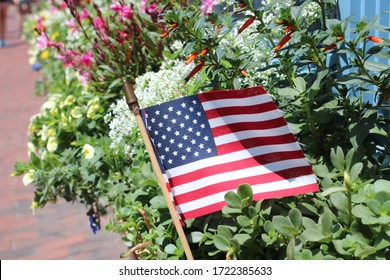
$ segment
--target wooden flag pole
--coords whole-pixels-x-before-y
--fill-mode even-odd
[[[136,95],[135,95],[131,85],[128,81],[125,80],[123,81],[126,101],[130,110],[134,114],[139,128],[148,153],[149,154],[153,169],[157,177],[159,184],[161,188],[169,210],[171,216],[175,227],[178,234],[187,258],[189,260],[193,260],[193,256],[187,239],[184,232],[174,205],[171,198],[169,191],[167,188],[165,180],[160,169],[160,167],[147,132],[139,111],[139,107]]]

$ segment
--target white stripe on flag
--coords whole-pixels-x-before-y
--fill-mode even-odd
[[[287,179],[258,185],[251,186],[255,195],[256,194],[271,192],[290,189],[295,188],[302,186],[316,183],[316,179],[314,175],[307,175],[285,180]],[[223,202],[226,191],[223,191],[206,197],[189,202],[180,204],[177,208],[179,214],[183,214],[187,212],[192,211],[203,208],[216,203]],[[232,191],[236,191],[235,187]]]
[[[307,166],[307,160],[302,158],[300,159],[296,159],[280,161],[268,164],[254,166],[249,168],[241,169],[239,163],[237,165],[238,170],[226,172],[221,172],[221,173],[201,178],[201,179],[194,180],[189,183],[184,184],[175,186],[172,190],[174,196],[179,195],[199,189],[205,186],[221,183],[228,182],[232,180],[242,179],[245,181],[246,178],[254,176],[259,176],[276,172],[292,168],[299,167]]]
[[[213,128],[221,126],[235,123],[250,122],[259,122],[259,120],[264,121],[280,118],[282,115],[278,109],[261,113],[253,114],[242,114],[238,115],[226,116],[215,118],[209,120],[210,127]]]
[[[266,103],[272,101],[268,94],[260,94],[262,95],[258,95],[249,97],[237,98],[233,98],[217,100],[203,102],[201,103],[205,111],[212,109],[229,107],[240,106],[253,106],[253,105]]]
[[[250,130],[233,133],[228,134],[220,136],[214,138],[216,146],[233,142],[246,139],[260,137],[265,137],[278,136],[285,135],[291,133],[289,127],[287,126],[282,126],[284,127],[272,128],[274,129],[254,130]]]
[[[256,156],[265,155],[271,153],[280,152],[297,151],[301,149],[296,141],[292,143],[275,145],[270,145],[257,147],[245,150],[243,150],[223,155],[204,159],[191,163],[177,167],[167,170],[167,173],[170,178],[182,175],[202,169],[207,167],[214,166],[227,163],[249,158],[252,158]]]

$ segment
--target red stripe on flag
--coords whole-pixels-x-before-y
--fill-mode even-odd
[[[183,213],[180,215],[183,220],[191,219],[194,218],[209,214],[220,210],[227,204],[225,203],[227,202],[223,201],[221,202],[220,202],[213,204],[201,208],[195,209],[197,210],[190,211]]]
[[[210,109],[206,111],[205,112],[208,119],[211,119],[224,116],[238,115],[247,114],[255,114],[262,113],[274,110],[278,109],[277,108],[274,103],[271,101],[266,103],[253,105],[251,106],[244,106],[226,107],[214,109]]]
[[[270,129],[285,126],[286,122],[283,117],[278,118],[265,121],[251,122],[241,122],[229,124],[221,126],[214,128],[212,128],[212,133],[214,137],[216,137],[231,133],[239,132],[247,130],[251,130]]]
[[[192,181],[200,179],[205,177],[219,174],[223,171],[224,172],[229,172],[241,169],[249,168],[254,166],[267,164],[284,160],[304,158],[301,149],[296,151],[280,152],[276,152],[263,155],[256,156],[249,158],[245,159],[222,164],[215,164],[215,165],[203,168],[181,175],[170,178],[170,184],[173,186],[177,186],[188,183]]]
[[[290,189],[270,192],[260,193],[254,193],[253,200],[255,201],[267,199],[285,197],[314,192],[318,191],[318,187],[316,183],[311,184]],[[222,210],[223,207],[226,206],[226,202],[220,202],[196,209],[191,211],[185,212],[180,215],[183,219],[190,219],[209,214],[218,211]]]
[[[294,135],[290,134],[284,134],[286,135],[276,136],[262,137],[250,138],[242,140],[235,142],[224,144],[217,146],[217,151],[218,155],[222,155],[237,151],[248,149],[256,147],[265,146],[270,145],[285,144],[296,142]]]
[[[312,192],[316,192],[318,191],[318,187],[317,183],[312,183],[314,184],[310,184],[294,188],[275,191],[262,193],[256,193],[256,188],[254,188],[254,192],[253,199],[255,201],[274,198],[280,198],[290,196],[294,196],[302,194],[304,194]]]
[[[261,175],[257,175],[249,177],[245,177],[245,171],[243,171],[243,177],[232,180],[209,185],[202,188],[179,195],[175,195],[174,199],[177,204],[181,204],[206,197],[224,191],[235,190],[239,184],[246,183],[252,185],[257,185],[289,179],[295,178],[300,176],[311,175],[313,170],[308,166],[303,166],[274,172],[266,174]]]
[[[202,102],[225,99],[238,98],[244,98],[268,93],[264,90],[264,88],[259,86],[258,87],[248,88],[244,90],[217,90],[198,94],[199,100]]]

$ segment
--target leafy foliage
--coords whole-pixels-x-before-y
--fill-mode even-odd
[[[300,1],[224,1],[209,12],[200,10],[198,1],[161,1],[160,6],[153,2],[153,11],[159,10],[145,22],[146,15],[138,16],[136,22],[151,33],[142,32],[135,51],[142,56],[142,61],[132,60],[130,68],[120,42],[115,41],[115,30],[124,31],[122,26],[117,26],[118,15],[110,22],[110,43],[100,39],[100,43],[120,52],[121,67],[107,63],[115,58],[111,54],[104,59],[98,60],[99,48],[94,58],[96,75],[105,79],[97,79],[83,88],[68,68],[59,67],[54,55],[41,63],[45,81],[38,86],[41,91],[61,93],[57,95],[49,94],[49,101],[30,123],[32,150],[29,163],[17,163],[15,175],[25,174],[25,181],[35,184],[35,203],[41,206],[60,197],[73,201],[77,200],[89,205],[98,199],[114,210],[114,215],[105,229],[119,233],[129,250],[123,257],[133,253],[144,259],[185,259],[184,251],[176,233],[144,148],[135,132],[128,137],[136,146],[136,153],[130,156],[119,149],[111,149],[107,126],[102,117],[109,112],[109,105],[118,98],[108,93],[122,91],[121,78],[130,78],[133,83],[136,77],[149,70],[157,71],[164,53],[164,60],[181,59],[194,67],[186,74],[187,83],[197,72],[200,78],[189,90],[189,94],[202,90],[239,88],[263,83],[282,111],[317,176],[320,189],[320,193],[253,202],[251,187],[244,182],[234,191],[225,194],[226,205],[223,211],[185,222],[185,231],[196,259],[390,259],[390,221],[389,118],[376,112],[386,108],[390,87],[389,65],[380,62],[389,58],[389,39],[371,36],[374,29],[388,35],[389,28],[376,25],[377,18],[352,23],[350,18],[336,19],[331,16],[336,4],[334,0]],[[372,94],[377,102],[373,104],[363,103],[363,95]],[[93,31],[84,19],[86,35]],[[180,41],[183,48],[174,48],[173,43]],[[157,31],[162,33],[161,39],[156,36]],[[109,73],[114,69],[120,69],[118,73]],[[119,1],[122,8],[127,1]],[[34,55],[42,56],[41,50]]]

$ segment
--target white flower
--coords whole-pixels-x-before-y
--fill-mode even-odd
[[[54,152],[58,147],[58,143],[56,137],[49,137],[47,143],[47,150],[50,152]]]
[[[85,159],[92,159],[94,157],[95,151],[94,147],[88,144],[86,144],[83,146],[82,153],[83,154]]]
[[[29,154],[30,153],[35,153],[37,152],[37,148],[33,143],[29,142],[28,142],[27,146]]]
[[[143,108],[169,101],[188,94],[189,89],[195,85],[200,83],[198,75],[194,76],[188,83],[184,84],[184,78],[192,69],[194,65],[185,65],[184,62],[178,60],[176,61],[164,61],[159,72],[149,72],[137,78],[134,91],[139,101],[140,107]],[[124,98],[111,105],[111,112],[105,116],[105,122],[108,123],[110,130],[109,135],[112,140],[111,148],[123,149],[126,154],[130,157],[139,143],[130,143],[131,137],[138,128],[135,118],[129,110]]]
[[[34,172],[36,172],[32,169],[24,175],[22,179],[23,184],[26,186],[30,184],[34,181]]]

